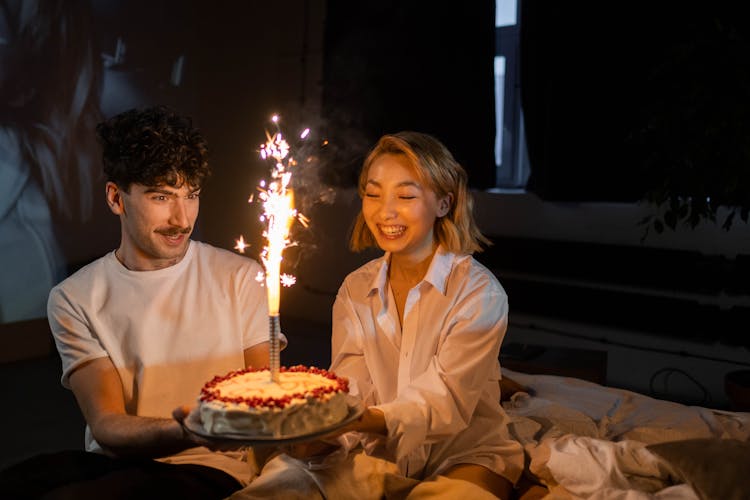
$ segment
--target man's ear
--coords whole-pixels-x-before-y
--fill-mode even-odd
[[[119,187],[114,182],[108,181],[105,186],[106,201],[111,211],[116,215],[121,215],[125,213],[125,210],[123,202],[122,194]]]
[[[437,217],[443,217],[448,214],[452,205],[453,199],[453,193],[449,193],[438,201],[438,206]]]

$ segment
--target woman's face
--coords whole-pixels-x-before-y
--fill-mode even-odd
[[[405,257],[414,262],[419,262],[430,256],[434,249],[434,225],[437,218],[445,215],[449,208],[449,197],[438,198],[436,193],[422,184],[404,155],[383,154],[373,161],[369,169],[362,204],[362,211],[365,222],[374,236],[379,247],[398,256]]]

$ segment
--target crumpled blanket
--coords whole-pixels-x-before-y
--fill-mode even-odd
[[[648,445],[694,439],[730,439],[744,441],[750,440],[750,414],[707,409],[659,400],[629,391],[611,388],[578,379],[544,375],[530,375],[504,369],[504,374],[521,384],[533,389],[534,397],[521,391],[502,404],[511,418],[510,432],[524,447],[527,463],[526,477],[547,487],[550,493],[544,499],[692,499],[700,497],[668,462],[648,449]]]
[[[424,481],[420,481],[399,475],[397,464],[367,455],[363,452],[355,452],[338,461],[322,464],[314,462],[310,463],[282,454],[277,455],[267,462],[258,477],[247,486],[231,496],[230,500],[266,499],[293,500],[354,499],[358,500],[405,499],[411,500],[434,499],[456,500],[461,498],[475,500],[496,500],[495,496],[470,482],[439,476]]]
[[[504,370],[504,374],[533,390],[533,396],[523,392],[516,393],[502,405],[511,418],[510,432],[524,447],[527,464],[525,478],[548,489],[545,500],[695,500],[704,498],[672,464],[649,449],[649,445],[699,439],[724,439],[750,443],[750,413],[729,412],[662,401],[629,391],[611,388],[578,379],[545,375],[532,375]],[[441,476],[422,482],[401,476],[393,463],[361,453],[354,453],[335,461],[307,463],[282,454],[267,462],[260,476],[249,485],[233,495],[232,500],[270,498],[285,500],[330,498],[363,500],[387,498],[402,499],[449,499],[482,500],[495,498],[474,484]]]

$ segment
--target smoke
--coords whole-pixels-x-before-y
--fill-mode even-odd
[[[320,118],[300,120],[295,122],[284,116],[277,115],[277,120],[271,119],[265,131],[271,136],[280,132],[289,145],[289,154],[285,163],[292,173],[289,185],[294,194],[294,204],[304,223],[295,222],[290,229],[290,240],[294,243],[284,251],[283,266],[287,272],[295,272],[303,260],[315,259],[323,238],[330,238],[331,227],[330,210],[339,197],[341,191],[356,188],[359,171],[370,144],[356,128],[337,127],[334,132],[329,123]],[[263,177],[267,183],[273,168],[273,159],[267,159],[262,161],[265,169]]]

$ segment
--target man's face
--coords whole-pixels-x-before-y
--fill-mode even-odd
[[[107,198],[113,212],[120,216],[121,224],[121,243],[117,254],[121,262],[131,270],[152,270],[171,266],[180,261],[185,254],[189,244],[189,237],[193,229],[199,210],[199,188],[191,187],[184,183],[178,188],[163,184],[155,186],[147,186],[140,184],[131,184],[129,193],[119,189],[117,185],[110,182],[107,186]]]

